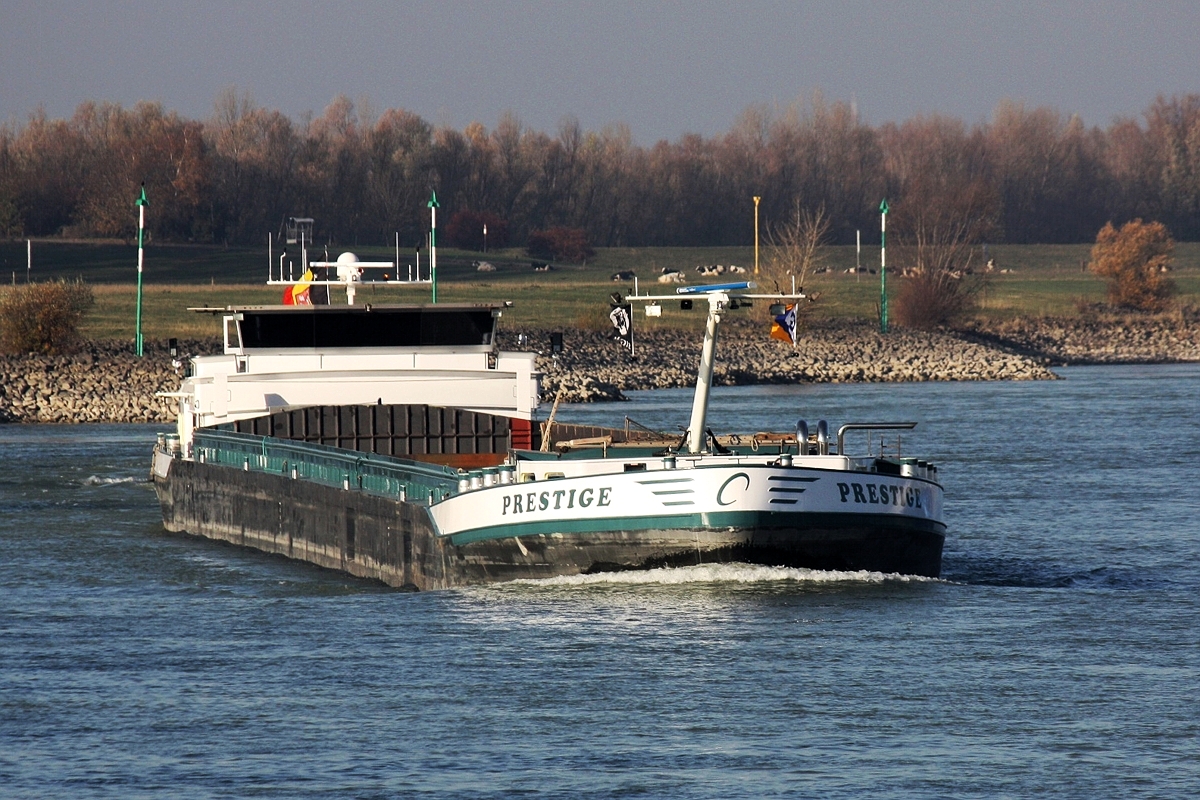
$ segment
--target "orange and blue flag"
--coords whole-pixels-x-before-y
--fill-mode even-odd
[[[795,304],[788,304],[785,309],[784,313],[773,317],[770,333],[770,337],[796,345],[797,338],[797,331],[796,308]]]

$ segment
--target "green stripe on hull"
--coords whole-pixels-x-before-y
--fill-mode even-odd
[[[845,514],[796,512],[732,511],[706,513],[632,517],[613,517],[567,521],[557,520],[491,526],[450,535],[450,542],[459,546],[482,541],[525,536],[557,534],[572,535],[621,531],[719,530],[790,529],[802,530],[877,527],[922,531],[944,535],[945,526],[942,522],[885,514]]]

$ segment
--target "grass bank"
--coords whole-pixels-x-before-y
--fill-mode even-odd
[[[529,258],[516,249],[486,254],[439,249],[439,301],[475,302],[509,300],[515,305],[505,316],[506,324],[541,328],[606,328],[607,298],[611,291],[631,292],[632,284],[615,284],[608,278],[620,269],[636,271],[642,292],[663,289],[653,280],[665,268],[683,270],[692,283],[701,282],[693,267],[706,264],[738,264],[753,270],[752,247],[719,248],[605,248],[584,265],[558,265],[550,272],[533,272]],[[143,298],[143,331],[148,339],[207,337],[220,335],[219,319],[186,311],[189,307],[279,303],[282,290],[266,286],[267,248],[233,248],[159,244],[147,248]],[[1104,300],[1105,283],[1085,270],[1090,245],[999,245],[989,247],[987,255],[1004,271],[991,274],[981,299],[980,316],[990,320],[1076,315],[1081,305]],[[97,303],[83,324],[83,335],[99,339],[132,339],[136,299],[136,248],[132,243],[33,242],[33,266],[26,272],[26,242],[0,242],[0,275],[14,282],[81,277],[93,286]],[[873,269],[879,262],[879,248],[830,247],[825,254],[830,272],[812,277],[805,290],[821,293],[811,312],[818,318],[877,319],[879,274],[848,274],[844,271],[859,263]],[[1200,243],[1178,243],[1174,279],[1180,289],[1179,301],[1200,306]],[[365,285],[358,290],[359,302],[428,302],[430,287],[400,288]],[[647,329],[701,326],[702,314],[669,309],[661,319],[639,318],[639,327]],[[334,252],[352,248],[363,260],[393,259],[395,250],[384,247],[337,248]],[[495,272],[479,273],[472,262],[485,259],[497,267]],[[402,273],[415,258],[412,250],[401,250]],[[766,318],[766,310],[747,311]]]

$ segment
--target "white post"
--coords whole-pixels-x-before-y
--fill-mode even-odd
[[[436,251],[436,213],[437,207],[435,204],[431,209],[430,255],[430,268],[432,291],[432,302],[436,304],[437,300],[437,285],[436,270],[437,266]]]
[[[432,292],[432,303],[437,304],[437,278],[436,269],[437,265],[436,256],[436,211],[439,206],[435,191],[431,191],[431,197],[427,204],[431,212],[431,227],[429,236],[430,250],[430,269]]]
[[[859,280],[861,271],[861,229],[856,230],[856,282]]]
[[[32,256],[31,239],[27,239],[27,283],[29,283],[31,278]]]

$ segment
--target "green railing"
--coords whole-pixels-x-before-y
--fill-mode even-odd
[[[193,456],[197,461],[235,467],[250,471],[265,472],[417,503],[437,502],[457,490],[460,474],[449,467],[402,460],[380,455],[351,451],[319,444],[286,440],[221,430],[204,429],[195,431],[193,441]]]

